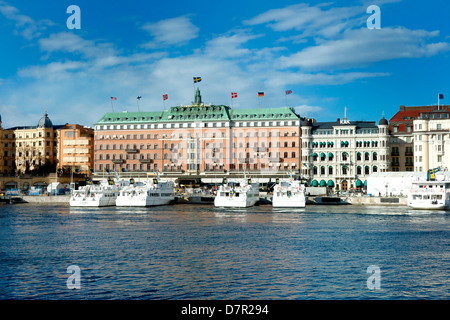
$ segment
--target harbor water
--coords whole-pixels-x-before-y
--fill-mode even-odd
[[[311,205],[300,209],[274,209],[269,204],[240,209],[223,209],[208,205],[181,204],[146,208],[74,208],[64,204],[17,204],[0,206],[0,299],[77,299],[150,299],[154,300],[203,299],[207,300],[262,299],[280,300],[305,299],[450,299],[450,211],[415,211],[403,206],[362,206],[358,205],[330,206]]]

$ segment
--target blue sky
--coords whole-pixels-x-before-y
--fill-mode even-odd
[[[384,112],[386,118],[392,117],[401,105],[436,105],[438,93],[444,93],[443,105],[450,97],[449,84],[450,26],[447,22],[450,5],[447,1],[384,0],[354,1],[231,1],[136,1],[39,0],[0,0],[0,38],[2,45],[0,52],[0,112],[4,128],[20,125],[35,125],[46,108],[54,124],[75,123],[91,126],[107,112],[112,112],[110,96],[118,97],[113,106],[115,111],[138,111],[136,96],[143,96],[138,105],[141,111],[155,111],[172,106],[191,103],[194,95],[193,76],[203,77],[198,85],[205,103],[231,105],[235,108],[278,107],[286,105],[294,107],[301,116],[313,117],[320,121],[333,121],[344,116],[344,107],[348,108],[347,115],[350,120],[379,120]],[[368,29],[366,8],[373,3],[381,8],[381,29]],[[78,5],[81,10],[81,29],[67,29],[66,22],[70,15],[66,11],[70,5]],[[238,92],[238,97],[231,100],[231,92]],[[162,94],[168,94],[169,100],[163,101]],[[292,94],[285,96],[285,90],[292,90]],[[259,91],[266,95],[258,100]]]

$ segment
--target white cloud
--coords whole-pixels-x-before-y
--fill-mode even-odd
[[[143,47],[152,48],[162,45],[181,45],[185,44],[198,36],[199,28],[192,23],[189,18],[185,16],[180,16],[182,17],[171,18],[163,20],[153,23],[147,23],[142,26],[142,29],[146,31],[153,37],[153,41],[146,43]]]
[[[244,22],[246,25],[252,25],[265,24],[272,29],[279,32],[293,30],[301,32],[301,34],[296,35],[294,39],[304,38],[310,36],[323,36],[329,38],[337,35],[344,30],[353,27],[362,23],[361,17],[365,12],[362,7],[332,7],[327,9],[330,5],[329,3],[321,4],[314,6],[310,6],[309,4],[301,3],[278,9],[272,9]]]
[[[377,30],[372,30],[364,28],[345,31],[341,39],[324,41],[317,45],[308,47],[294,54],[280,58],[280,64],[284,67],[298,67],[312,69],[346,68],[366,66],[381,61],[404,58],[413,58],[428,57],[449,50],[449,44],[443,42],[429,43],[429,39],[439,35],[439,31],[412,30],[402,27],[392,28],[387,27]]]
[[[51,20],[44,19],[36,21],[30,17],[19,13],[18,9],[10,5],[5,2],[0,0],[0,12],[5,18],[14,22],[15,23],[16,33],[22,35],[25,39],[29,40],[37,37],[41,35],[43,30],[47,29],[48,26],[53,26],[54,24]]]

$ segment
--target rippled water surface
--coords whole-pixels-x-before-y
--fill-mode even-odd
[[[435,212],[413,211],[403,207],[324,206],[309,206],[303,209],[275,209],[267,205],[243,209],[220,209],[210,205],[180,205],[145,208],[71,208],[66,205],[2,205],[0,209],[0,299],[446,299],[450,298],[450,243],[449,212]],[[68,289],[67,282],[70,275],[66,270],[71,264],[80,267],[80,289]],[[380,268],[379,289],[369,290],[367,268],[374,265]]]

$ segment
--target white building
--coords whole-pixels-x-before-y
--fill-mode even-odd
[[[446,110],[434,110],[427,112],[422,112],[417,119],[413,121],[414,130],[413,134],[414,140],[414,171],[419,172],[427,172],[427,170],[439,167],[450,168],[450,112]]]
[[[301,151],[302,159],[302,176],[308,180],[308,184],[314,186],[326,186],[335,191],[339,190],[344,191],[364,187],[367,177],[374,172],[385,172],[389,170],[388,150],[389,137],[387,120],[383,117],[377,125],[375,121],[348,121],[345,116],[343,120],[338,119],[334,122],[316,122],[306,119],[302,124],[302,147]]]

